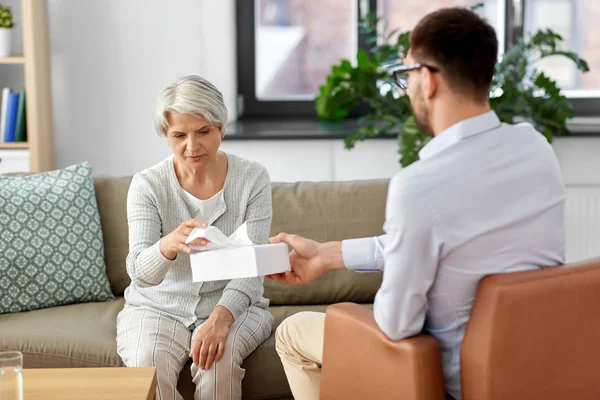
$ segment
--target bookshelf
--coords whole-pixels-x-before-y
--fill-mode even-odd
[[[14,56],[6,57],[0,57],[0,64],[24,64],[25,62],[25,57],[22,55],[12,55]]]
[[[29,142],[14,142],[12,143],[0,143],[0,150],[23,149],[28,149],[29,147]]]
[[[27,131],[27,142],[0,143],[0,150],[29,150],[30,172],[40,172],[54,169],[54,151],[52,105],[51,100],[49,42],[46,1],[34,0],[20,0],[21,19],[14,29],[22,29],[23,43],[23,54],[15,54],[8,57],[0,57],[0,68],[4,65],[22,65],[24,69],[23,74],[25,91]]]

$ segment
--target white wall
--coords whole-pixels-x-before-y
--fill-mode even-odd
[[[48,0],[56,154],[58,168],[85,160],[91,163],[97,175],[129,175],[157,162],[170,153],[165,141],[155,134],[153,123],[154,102],[157,94],[165,84],[184,74],[201,74],[215,83],[223,91],[230,114],[234,117],[236,90],[235,17],[235,0],[84,0]],[[399,170],[396,140],[372,140],[359,144],[353,151],[345,151],[341,140],[315,140],[311,141],[224,141],[223,149],[265,163],[275,181],[364,179],[390,177]],[[586,184],[599,182],[600,138],[557,138],[555,148],[568,183]],[[20,68],[2,69],[4,75],[11,73],[13,81],[22,82],[19,78]],[[15,8],[17,22],[20,17],[19,0],[8,0]],[[22,48],[22,40],[18,34],[15,40],[15,48]]]
[[[342,140],[278,140],[256,141],[224,141],[220,147],[224,150],[261,163],[268,169],[272,181],[279,182],[314,181],[335,181],[344,180],[389,178],[400,170],[396,148],[397,140],[377,139],[357,144],[353,150],[349,151],[344,149],[344,144]]]
[[[48,0],[56,158],[58,168],[85,160],[90,162],[96,175],[119,175],[132,174],[157,162],[170,153],[165,141],[156,135],[153,123],[155,98],[164,85],[185,74],[200,74],[215,83],[224,94],[228,108],[234,110],[236,90],[235,59],[234,0],[125,0]]]

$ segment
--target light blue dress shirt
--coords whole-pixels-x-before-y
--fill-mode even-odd
[[[564,209],[565,190],[557,160],[551,147],[543,136],[528,124],[511,125],[502,123],[493,111],[456,123],[431,140],[420,152],[420,160],[399,172],[390,182],[386,208],[385,236],[347,240],[342,243],[344,261],[349,270],[383,270],[383,282],[375,298],[374,313],[378,326],[394,341],[418,334],[424,330],[440,342],[446,389],[456,400],[461,398],[460,375],[460,348],[479,282],[486,275],[556,266],[564,262]]]

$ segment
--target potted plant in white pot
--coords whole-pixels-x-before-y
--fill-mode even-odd
[[[13,26],[14,26],[12,12],[11,7],[0,4],[0,57],[6,57],[10,56],[11,52],[11,45]]]

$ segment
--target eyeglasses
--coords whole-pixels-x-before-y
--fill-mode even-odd
[[[440,69],[437,67],[425,64],[419,63],[415,64],[406,65],[400,64],[394,64],[384,67],[387,70],[392,74],[397,85],[402,89],[406,90],[408,86],[408,77],[407,72],[415,70],[422,68],[426,68],[435,73],[439,73]]]

